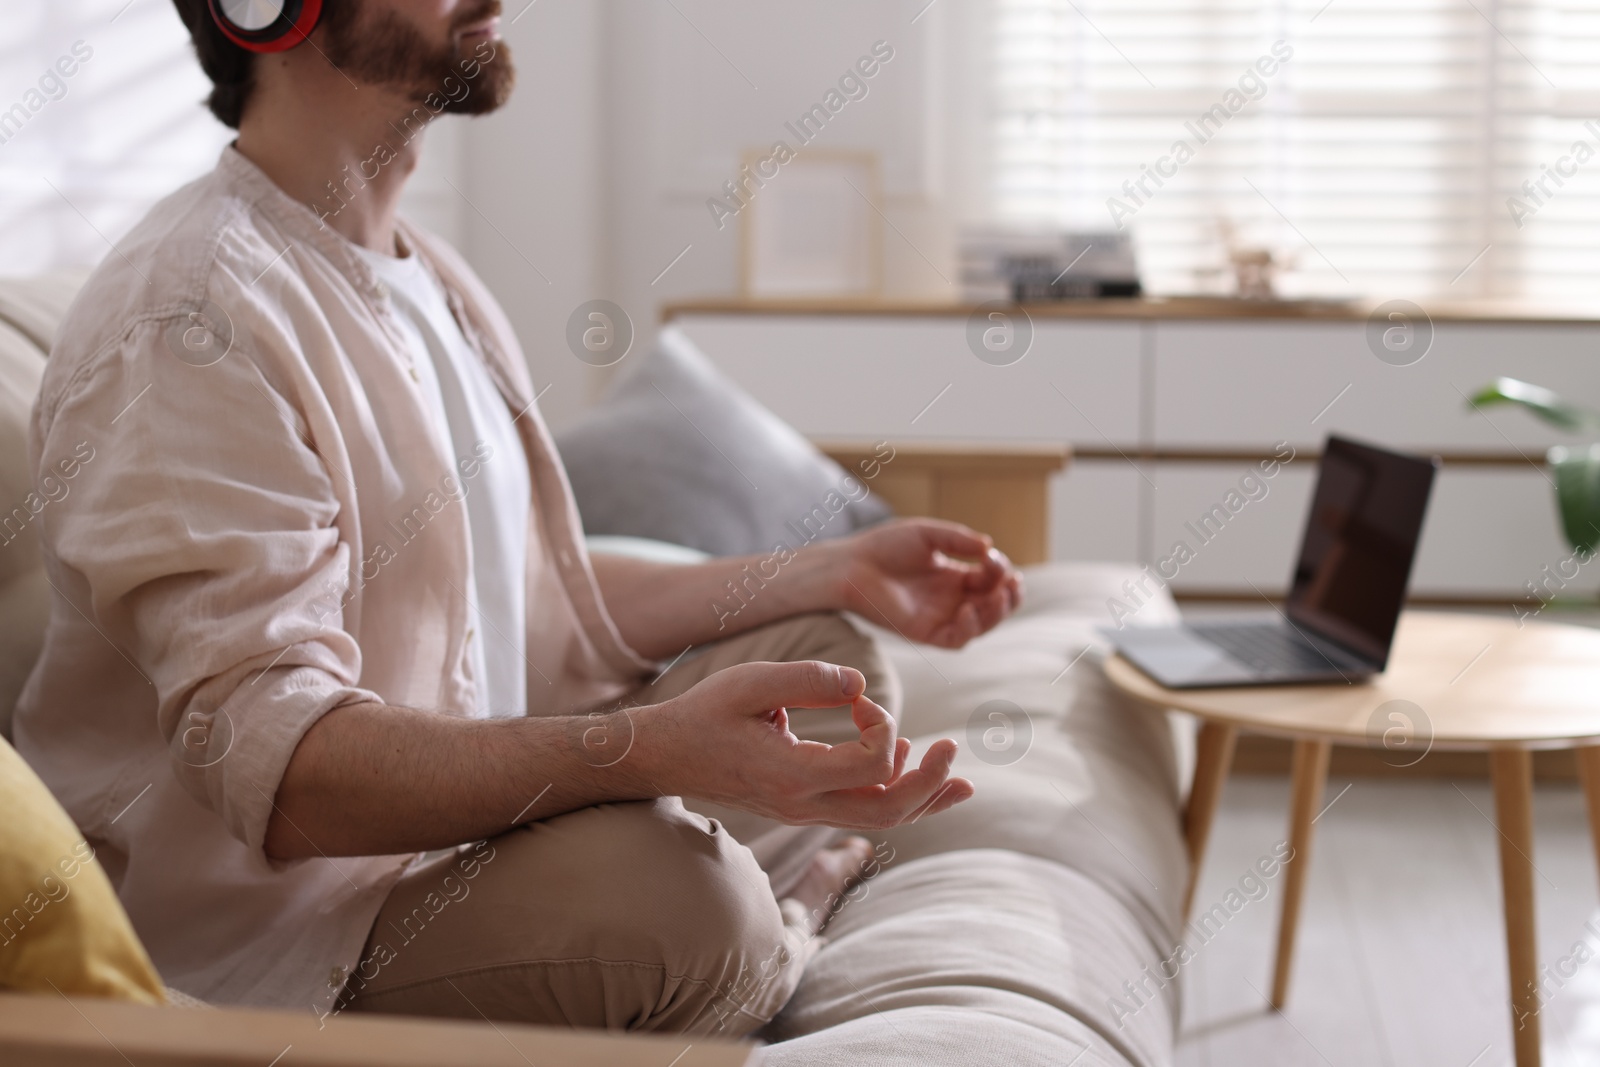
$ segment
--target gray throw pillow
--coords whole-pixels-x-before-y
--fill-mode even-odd
[[[814,540],[843,536],[892,515],[886,504],[869,493],[865,481],[827,458],[792,428],[721,374],[680,328],[664,328],[651,352],[581,420],[556,438],[587,534],[641,537],[692,547],[715,555],[767,553],[782,545],[795,550]]]

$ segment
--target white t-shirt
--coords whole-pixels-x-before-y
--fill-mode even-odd
[[[439,285],[414,254],[399,258],[356,246],[388,289],[411,349],[407,353],[429,407],[435,412],[435,430],[446,453],[459,460],[473,456],[481,442],[493,449],[475,480],[462,482],[471,534],[474,586],[464,592],[472,603],[474,621],[468,635],[469,654],[478,684],[478,716],[501,717],[526,714],[525,572],[531,487],[527,461],[506,404],[479,357],[468,345]]]

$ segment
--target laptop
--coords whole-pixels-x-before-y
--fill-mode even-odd
[[[1430,494],[1440,460],[1396,453],[1333,435],[1327,440],[1286,606],[1270,617],[1100,630],[1123,656],[1163,686],[1174,689],[1235,686],[1354,682],[1384,671],[1406,592]]]

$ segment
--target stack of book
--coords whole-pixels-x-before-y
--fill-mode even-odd
[[[998,300],[1017,302],[1135,297],[1142,295],[1131,238],[1124,234],[1010,229],[967,230],[960,244],[963,298],[976,303]]]

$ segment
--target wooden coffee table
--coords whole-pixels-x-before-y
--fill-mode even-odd
[[[1106,675],[1118,689],[1148,704],[1191,712],[1202,718],[1194,782],[1183,821],[1191,866],[1184,907],[1187,914],[1222,787],[1229,772],[1237,731],[1243,729],[1293,739],[1290,859],[1287,863],[1272,996],[1275,1008],[1285,1002],[1298,914],[1333,743],[1388,748],[1397,767],[1422,759],[1432,750],[1484,750],[1489,754],[1495,802],[1510,979],[1513,1036],[1517,1067],[1536,1067],[1541,1061],[1535,919],[1532,807],[1532,750],[1558,748],[1575,749],[1596,847],[1600,852],[1600,631],[1567,625],[1460,614],[1407,612],[1402,617],[1388,671],[1371,681],[1346,685],[1180,690],[1162,688],[1119,655],[1107,660]]]

